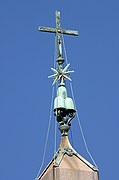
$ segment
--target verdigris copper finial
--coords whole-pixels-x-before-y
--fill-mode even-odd
[[[72,35],[77,36],[79,32],[75,31],[62,29],[60,23],[60,11],[56,11],[56,28],[43,27],[39,27],[39,31],[55,33],[56,34],[57,48],[57,60],[56,58],[57,65],[57,69],[51,68],[51,69],[54,73],[54,74],[49,76],[49,78],[54,78],[53,85],[57,82],[59,81],[59,86],[57,90],[57,95],[54,101],[54,113],[57,118],[57,120],[59,124],[59,129],[62,135],[67,135],[71,125],[71,120],[74,118],[75,114],[75,110],[73,100],[69,97],[67,95],[67,90],[65,86],[65,82],[64,79],[71,81],[71,78],[67,75],[69,75],[75,71],[73,71],[68,70],[70,64],[67,64],[64,68],[63,65],[64,61],[62,53],[62,34]]]

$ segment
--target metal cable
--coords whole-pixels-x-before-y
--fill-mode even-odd
[[[57,128],[57,121],[55,117],[55,132],[54,145],[54,156],[56,152],[57,140],[57,130],[56,132]]]
[[[58,109],[57,108],[55,113],[56,113],[55,120],[55,136],[54,149],[54,156],[55,156],[57,144],[57,130],[56,132],[57,128],[57,119]],[[58,85],[58,81],[55,86],[56,88],[56,95],[57,93]],[[58,108],[58,99],[57,97],[57,101],[56,104],[57,102],[57,106]],[[53,160],[55,161],[55,159]],[[54,162],[54,163],[55,163],[56,162]]]
[[[68,60],[66,50],[64,39],[64,37],[62,33],[62,38],[64,50],[66,62],[66,64],[68,64]]]
[[[81,123],[77,109],[75,100],[74,95],[72,84],[70,81],[70,84],[71,92],[74,103],[75,109],[76,109],[76,113],[78,121],[79,126],[83,140],[86,150],[88,154],[95,166],[96,168],[97,166],[97,165],[94,160],[90,152],[87,144],[86,139],[84,135],[84,134]],[[65,44],[63,35],[62,33],[62,37],[64,50],[66,62],[66,64],[68,64],[68,60],[67,55]]]
[[[72,83],[70,83],[70,85],[72,96],[74,103],[76,111],[76,115],[77,115],[78,122],[80,129],[81,133],[84,143],[86,150],[88,154],[95,166],[96,168],[97,166],[97,165],[92,156],[90,152],[86,141],[82,127],[81,123],[77,109],[75,100],[74,95],[73,88],[72,87]]]
[[[37,175],[36,180],[37,180],[39,175],[40,175],[42,168],[43,167],[45,158],[47,145],[48,141],[49,133],[51,124],[52,114],[53,101],[54,93],[54,85],[52,88],[52,97],[50,111],[50,118],[49,119],[47,133],[45,143],[43,156],[41,165]]]
[[[56,34],[55,37],[55,41],[54,54],[54,69],[56,65],[56,53],[57,55],[56,49],[56,45],[57,41],[56,38]]]
[[[73,142],[73,138],[72,127],[70,125],[70,129],[71,141],[72,146],[74,146]]]
[[[47,132],[46,137],[45,143],[43,156],[41,165],[37,175],[36,180],[38,180],[38,178],[41,172],[42,168],[44,164],[45,159],[46,151],[48,140],[51,123],[52,115],[53,104],[54,92],[54,87],[53,85],[52,90],[51,102],[50,109],[50,118],[49,119]],[[54,55],[54,67],[55,69],[56,61],[56,37],[55,35],[55,40]],[[54,149],[56,149],[55,147]],[[55,137],[56,139],[56,136]]]
[[[56,140],[57,136],[56,138],[57,132],[56,134],[57,125],[56,116],[55,119],[55,126],[54,139],[54,156],[56,152],[56,150],[57,140],[56,142],[57,138]],[[56,48],[57,38],[55,34],[55,44],[54,57],[54,69],[56,66],[56,57],[57,53]],[[56,89],[57,89],[57,88],[56,87]]]

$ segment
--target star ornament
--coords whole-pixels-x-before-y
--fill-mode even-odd
[[[71,78],[70,78],[66,75],[69,75],[74,72],[73,70],[71,71],[68,70],[67,72],[67,70],[70,65],[70,63],[68,64],[67,65],[63,70],[60,70],[60,71],[53,68],[50,69],[55,73],[52,75],[48,76],[48,78],[54,78],[53,84],[52,84],[53,86],[56,82],[57,83],[58,80],[61,80],[62,83],[65,78],[70,81],[72,81]]]

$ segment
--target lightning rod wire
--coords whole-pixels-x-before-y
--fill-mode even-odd
[[[56,133],[57,127],[57,121],[55,116],[55,124],[54,137],[54,155],[55,157],[57,143],[57,131]],[[55,44],[54,57],[54,68],[56,68],[56,59],[57,51],[56,47],[57,41],[57,35],[55,35]],[[56,90],[55,90],[57,94],[57,84],[56,82],[56,87],[55,85]]]
[[[52,90],[51,102],[50,109],[50,115],[48,125],[46,137],[45,143],[43,156],[42,160],[41,165],[37,174],[36,179],[37,180],[38,180],[38,178],[41,172],[42,168],[44,164],[45,159],[46,151],[48,140],[50,128],[51,124],[52,116],[53,103],[54,93],[54,87],[53,85]],[[55,35],[55,40],[54,55],[54,67],[55,69],[56,61],[56,37]],[[56,144],[55,146],[54,144],[54,152],[56,148],[55,149]],[[56,139],[56,136],[55,134],[55,138]],[[55,140],[55,142],[57,141]]]
[[[79,116],[77,109],[75,100],[74,95],[72,84],[70,81],[70,86],[71,92],[75,107],[76,111],[76,115],[77,115],[78,122],[82,137],[84,144],[85,147],[88,154],[92,161],[96,168],[97,167],[98,169],[98,167],[95,161],[94,160],[94,159],[91,154],[88,147],[85,136],[83,130]],[[64,50],[65,57],[66,61],[66,64],[68,64],[68,60],[67,55],[65,44],[63,35],[62,33],[62,38]]]

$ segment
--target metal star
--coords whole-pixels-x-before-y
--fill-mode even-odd
[[[69,75],[75,71],[67,71],[67,70],[70,65],[70,63],[62,70],[57,70],[53,68],[50,69],[56,74],[54,74],[47,77],[50,78],[54,78],[53,84],[51,85],[54,85],[57,81],[61,79],[62,83],[65,77],[67,79],[70,81],[73,81],[66,75]]]

